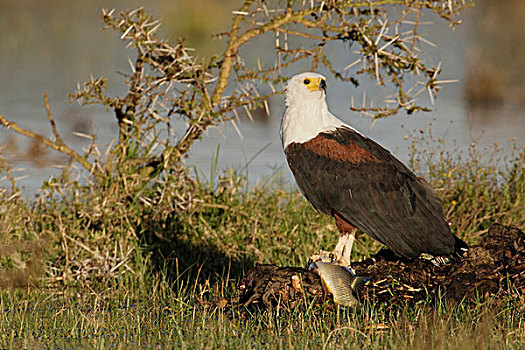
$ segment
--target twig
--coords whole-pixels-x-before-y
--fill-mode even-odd
[[[5,118],[4,116],[0,115],[0,124],[4,126],[8,129],[12,129],[14,131],[30,138],[36,140],[49,147],[57,151],[70,156],[82,166],[96,177],[99,178],[105,176],[100,171],[94,168],[90,162],[68,146],[64,144],[59,144],[48,139],[41,135],[20,127],[16,122],[12,122]]]
[[[64,141],[63,140],[59,134],[56,127],[56,124],[52,115],[48,99],[48,96],[47,91],[44,95],[45,107],[49,121],[51,125],[53,134],[55,135],[57,144],[60,145],[64,145]]]

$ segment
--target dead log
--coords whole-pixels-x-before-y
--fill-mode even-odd
[[[437,267],[430,260],[398,258],[389,249],[384,249],[370,258],[351,264],[358,275],[370,277],[371,280],[360,294],[360,300],[369,300],[378,303],[387,303],[391,306],[413,303],[423,300],[434,300],[439,295],[445,295],[448,301],[471,301],[480,296],[506,297],[516,291],[525,292],[525,234],[516,227],[494,224],[489,229],[488,233],[478,245],[473,246],[461,257],[454,257],[445,265]],[[274,265],[257,265],[246,273],[241,282],[239,304],[246,306],[256,304],[266,307],[282,306],[293,307],[300,303],[325,303],[332,308],[331,295],[324,290],[319,277],[315,272],[295,267],[278,267]]]

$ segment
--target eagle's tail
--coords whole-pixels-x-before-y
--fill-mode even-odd
[[[468,244],[456,236],[454,235],[455,242],[454,245],[454,252],[460,256],[462,256],[469,248]]]

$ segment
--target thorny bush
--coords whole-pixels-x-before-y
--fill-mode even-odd
[[[156,35],[160,24],[141,8],[131,11],[104,10],[101,17],[107,28],[116,31],[135,53],[130,72],[123,74],[126,94],[108,97],[105,78],[94,78],[80,86],[71,97],[83,104],[100,104],[113,112],[119,127],[118,139],[105,152],[100,150],[95,135],[90,135],[93,144],[85,154],[80,154],[65,143],[58,132],[46,97],[46,111],[55,139],[47,138],[19,126],[0,115],[0,124],[66,155],[89,173],[87,184],[78,184],[66,168],[61,178],[48,181],[43,186],[44,191],[35,204],[27,205],[18,200],[19,192],[13,182],[13,190],[0,193],[3,207],[16,200],[27,209],[22,216],[33,222],[31,228],[10,224],[3,239],[7,244],[12,236],[45,242],[52,259],[47,259],[46,272],[54,281],[97,280],[137,272],[138,260],[145,261],[170,252],[157,247],[173,247],[173,241],[178,242],[179,248],[190,241],[188,227],[194,228],[212,217],[218,226],[224,225],[224,218],[217,221],[214,215],[220,211],[227,212],[239,200],[225,194],[239,195],[239,177],[225,176],[217,189],[208,189],[193,179],[183,160],[193,144],[207,128],[229,122],[237,129],[239,111],[263,107],[269,112],[267,101],[272,96],[283,92],[285,78],[300,69],[324,71],[336,79],[358,85],[363,80],[370,79],[391,95],[380,105],[351,106],[353,110],[378,118],[393,115],[403,110],[409,113],[429,108],[415,99],[425,91],[431,102],[439,88],[440,65],[433,66],[424,59],[421,46],[427,42],[420,34],[420,18],[426,14],[436,15],[456,26],[456,15],[471,4],[468,0],[436,1],[432,0],[312,1],[263,1],[247,0],[233,14],[230,30],[217,36],[226,40],[225,51],[207,60],[193,56],[181,39],[174,46]],[[232,237],[223,240],[232,246],[226,247],[206,236],[198,244],[206,253],[212,251],[226,259],[241,255]],[[270,43],[275,61],[271,63],[259,59],[253,64],[249,53],[259,37]],[[248,254],[250,261],[257,260],[260,253]],[[144,253],[137,254],[137,242],[141,242]],[[221,227],[204,228],[207,233]],[[343,48],[347,54],[343,55],[335,47]],[[252,242],[246,246],[258,249]],[[7,168],[1,171],[10,176]],[[203,213],[198,221],[191,221]],[[13,261],[12,255],[5,260]]]

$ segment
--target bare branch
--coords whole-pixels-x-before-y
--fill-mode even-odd
[[[12,129],[14,131],[30,138],[36,140],[49,147],[59,152],[70,156],[71,157],[88,171],[97,177],[102,177],[105,175],[93,167],[90,162],[65,144],[59,144],[58,142],[54,142],[48,139],[41,135],[28,130],[21,127],[16,123],[8,120],[0,114],[0,124],[4,126],[8,129]]]

